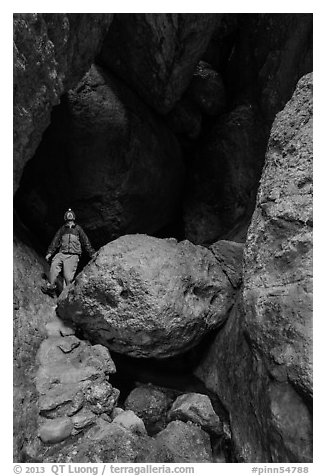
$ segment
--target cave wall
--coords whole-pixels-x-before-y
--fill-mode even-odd
[[[35,357],[39,346],[46,334],[45,325],[53,316],[55,306],[52,299],[42,293],[40,288],[44,281],[42,276],[47,270],[47,265],[45,261],[35,250],[35,239],[15,216],[15,229],[13,249],[13,276],[14,280],[13,295],[14,300],[13,317],[13,384],[14,388],[13,409],[14,414],[13,423],[14,438],[13,453],[14,461],[24,461],[25,450],[36,432],[37,423],[36,418],[38,413],[36,397],[36,390],[34,381],[35,375]]]
[[[14,75],[14,192],[16,191],[26,162],[32,158],[41,140],[43,133],[49,125],[52,107],[60,102],[60,98],[64,92],[73,87],[90,65],[101,44],[113,18],[113,14],[69,14],[15,13],[13,19],[14,35],[13,53]]]
[[[19,459],[34,427],[35,397],[33,383],[34,357],[43,335],[43,326],[53,310],[51,302],[39,291],[44,263],[35,250],[43,252],[68,207],[75,207],[79,219],[97,248],[125,233],[144,233],[172,236],[178,229],[178,238],[187,238],[194,243],[209,245],[222,237],[246,243],[245,282],[239,302],[197,373],[211,390],[217,393],[230,413],[238,461],[309,461],[311,457],[311,337],[310,332],[311,300],[311,220],[305,212],[310,210],[310,151],[303,153],[293,141],[302,138],[309,149],[311,121],[310,79],[304,79],[294,99],[274,126],[266,158],[265,154],[273,120],[290,98],[299,78],[312,70],[312,14],[141,14],[108,14],[14,14],[14,175],[15,207],[20,219],[39,239],[31,243],[19,225],[14,254],[15,308],[14,353],[15,377],[15,455]],[[270,288],[266,306],[261,305],[261,294],[267,281]],[[265,168],[253,218],[258,186],[264,164]],[[285,287],[287,295],[275,291],[275,286]],[[296,303],[303,304],[296,314]],[[296,420],[303,424],[298,430]]]
[[[243,289],[229,319],[195,373],[212,390],[216,392],[230,413],[231,428],[238,460],[245,462],[312,462],[312,211],[312,74],[308,74],[299,81],[295,93],[284,109],[277,115],[273,125],[255,210],[248,233],[245,249],[243,271]]]
[[[173,221],[182,197],[184,170],[181,147],[171,130],[123,83],[100,67],[93,65],[74,89],[70,90],[60,106],[53,111],[51,127],[45,132],[43,141],[34,158],[26,168],[21,189],[17,193],[16,202],[31,226],[49,241],[61,224],[64,211],[69,207],[73,208],[81,225],[85,228],[94,246],[98,247],[123,234],[139,232],[152,233]]]

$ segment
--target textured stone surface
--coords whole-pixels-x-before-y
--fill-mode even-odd
[[[294,95],[285,108],[277,117],[272,129],[261,186],[257,198],[256,208],[248,234],[247,245],[245,250],[244,299],[247,329],[255,346],[268,360],[268,365],[272,372],[282,369],[297,390],[308,397],[312,395],[312,225],[313,221],[312,196],[312,175],[313,169],[312,128],[313,124],[312,105],[312,73],[300,79]]]
[[[70,418],[66,417],[62,417],[50,421],[46,421],[39,429],[39,435],[43,443],[47,444],[51,444],[58,443],[64,440],[70,436],[73,429],[73,424]]]
[[[181,198],[184,171],[180,148],[173,134],[139,99],[134,93],[111,75],[106,74],[101,68],[93,66],[76,87],[70,91],[64,104],[58,109],[37,153],[27,169],[16,203],[29,226],[50,240],[62,222],[62,216],[68,206],[74,209],[78,220],[85,229],[94,244],[100,246],[122,234],[138,232],[153,233],[175,218]]]
[[[128,410],[124,411],[118,415],[113,419],[113,423],[116,423],[123,426],[123,427],[128,429],[133,432],[133,433],[142,435],[146,435],[147,433],[144,423],[132,410]]]
[[[238,232],[237,227],[242,226],[244,220],[248,225],[254,208],[256,193],[263,163],[267,140],[266,131],[264,124],[257,110],[251,104],[237,106],[231,113],[222,116],[207,127],[196,147],[193,160],[188,173],[187,193],[184,202],[184,211],[185,233],[186,238],[197,244],[209,244],[221,238],[234,239]],[[243,235],[241,241],[246,239]],[[230,233],[233,228],[235,233]]]
[[[149,385],[145,386],[141,386],[134,389],[128,396],[125,402],[125,409],[132,410],[143,420],[149,434],[154,434],[161,430],[166,426],[167,420],[167,413],[172,401],[165,393],[154,387]]]
[[[312,460],[312,233],[312,75],[307,75],[300,80],[292,98],[277,116],[272,129],[265,165],[256,205],[245,248],[243,291],[226,324],[218,335],[208,354],[196,372],[209,388],[217,393],[229,412],[233,439],[239,461],[254,462],[308,462]]]
[[[207,45],[215,27],[220,23],[221,14],[164,14],[138,13],[136,14],[116,14],[108,35],[105,40],[99,59],[131,86],[150,106],[155,108],[158,112],[165,113],[171,110],[190,82],[195,67]]]
[[[218,327],[227,319],[228,313],[234,302],[235,290],[210,250],[185,241],[179,243],[174,239],[160,239],[138,234],[123,236],[101,248],[96,257],[77,277],[74,284],[62,293],[58,302],[58,313],[65,320],[77,323],[96,341],[117,352],[137,357],[153,357],[162,358],[172,356],[185,351],[194,346],[208,331]]]
[[[215,257],[223,271],[227,276],[234,288],[240,287],[242,280],[242,267],[244,244],[225,240],[221,240],[212,244],[209,248],[213,253]]]
[[[99,419],[95,425],[83,435],[77,435],[77,439],[73,441],[66,440],[63,444],[56,445],[44,452],[43,458],[43,462],[62,463],[136,463],[171,462],[172,458],[166,449],[159,446],[155,440],[145,435],[136,434],[123,426],[114,422],[109,423]]]
[[[16,191],[24,165],[34,154],[43,133],[50,122],[50,115],[52,107],[60,102],[60,96],[77,82],[90,65],[100,46],[113,18],[113,14],[40,14],[26,13],[22,14],[14,14],[14,191]]]
[[[197,393],[188,393],[179,396],[174,402],[168,414],[169,420],[180,420],[185,422],[190,421],[200,426],[205,432],[215,435],[223,435],[223,426],[218,416],[215,412],[208,396]]]
[[[171,455],[173,463],[183,462],[186,463],[207,463],[212,462],[212,453],[209,435],[194,424],[181,422],[182,421],[173,421],[163,430],[154,437],[159,446],[166,448]]]
[[[116,372],[115,366],[110,356],[108,349],[100,345],[91,346],[88,342],[80,341],[74,334],[69,336],[52,336],[43,341],[37,353],[37,362],[39,366],[35,378],[36,387],[39,393],[39,410],[42,417],[50,419],[75,415],[80,410],[88,410],[97,415],[104,413],[111,413],[116,403],[119,393],[108,381],[108,374]]]
[[[22,461],[25,446],[29,444],[31,438],[36,434],[37,426],[36,390],[34,380],[34,363],[37,350],[46,333],[45,324],[50,321],[55,312],[53,300],[41,292],[40,287],[43,282],[42,275],[46,262],[33,250],[32,245],[28,240],[26,234],[22,229],[16,234],[18,228],[15,227],[13,254],[13,269],[14,285],[13,292],[14,302],[13,325],[13,371],[14,437],[14,452],[13,459],[17,462]]]

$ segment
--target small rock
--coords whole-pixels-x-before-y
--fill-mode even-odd
[[[73,335],[69,336],[65,336],[65,337],[59,345],[58,343],[58,347],[65,353],[68,353],[72,351],[80,345],[80,340],[76,337]]]
[[[57,419],[49,420],[40,427],[39,432],[39,436],[44,444],[51,444],[58,443],[64,440],[70,436],[73,430],[73,423],[71,419],[66,417],[58,418]]]
[[[149,434],[153,434],[163,429],[166,425],[167,413],[169,407],[172,402],[167,396],[167,395],[159,390],[149,385],[135,388],[128,396],[125,402],[125,406],[126,410],[132,410],[136,415],[142,419]]]
[[[147,435],[147,432],[144,423],[134,412],[130,410],[126,410],[126,411],[121,412],[113,419],[113,423],[116,423],[120,425],[136,434],[145,435]]]
[[[62,321],[57,318],[57,319],[51,321],[45,325],[46,332],[49,337],[53,336],[56,337],[74,335],[75,331],[71,328],[63,324]]]
[[[125,411],[124,409],[123,411],[123,409],[119,407],[115,407],[112,412],[111,414],[111,418],[113,419]]]
[[[188,463],[207,463],[212,462],[212,452],[209,435],[197,426],[191,423],[186,423],[179,421],[173,421],[163,430],[154,437],[159,446],[165,448],[170,454],[171,458],[171,462],[175,463],[179,462]]]
[[[188,393],[179,396],[173,404],[168,414],[169,420],[180,420],[185,422],[190,421],[202,427],[202,429],[211,434],[218,435],[223,435],[223,426],[218,416],[215,412],[208,396],[197,393]]]
[[[113,409],[116,403],[120,393],[117,389],[113,388],[111,384],[105,380],[97,383],[96,382],[90,387],[87,389],[86,400],[90,406],[90,408],[93,412],[97,414],[106,413],[110,413]]]
[[[81,411],[74,415],[71,419],[73,423],[74,428],[73,430],[73,434],[77,434],[78,433],[85,428],[93,424],[96,420],[96,416],[93,412],[86,410],[82,409]]]

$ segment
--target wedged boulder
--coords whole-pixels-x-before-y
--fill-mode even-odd
[[[133,13],[131,14],[116,14],[108,34],[105,39],[99,60],[126,82],[152,107],[164,114],[170,111],[180,98],[190,82],[195,67],[204,52],[214,30],[221,20],[222,14],[189,14],[177,13],[169,14]]]
[[[215,116],[219,115],[225,111],[226,105],[226,93],[222,77],[218,72],[213,69],[211,65],[201,60],[196,67],[192,80],[187,90],[187,95],[190,96],[204,114]]]
[[[277,115],[273,125],[256,207],[249,230],[245,248],[243,288],[226,324],[217,336],[206,357],[196,370],[196,374],[210,390],[215,391],[229,412],[234,446],[238,461],[249,462],[312,462],[312,220],[312,75],[306,75],[298,83],[295,93],[282,112]]]
[[[223,435],[223,426],[218,416],[215,412],[208,396],[197,393],[188,393],[179,396],[173,403],[168,415],[169,421],[178,420],[185,422],[190,421],[200,426],[206,432],[213,435]]]
[[[123,236],[101,248],[95,257],[77,277],[74,284],[66,289],[59,298],[57,311],[63,320],[78,323],[93,341],[107,346],[114,351],[136,357],[151,357],[160,358],[169,357],[184,352],[195,345],[207,332],[218,327],[227,319],[228,313],[233,304],[236,291],[210,250],[185,241],[179,243],[174,239],[160,239],[140,234]]]
[[[267,129],[256,108],[249,104],[244,104],[238,106],[230,112],[219,117],[204,130],[201,139],[196,145],[194,153],[194,158],[188,172],[187,191],[184,200],[184,211],[185,237],[196,244],[210,244],[219,239],[228,239],[236,241],[245,241],[245,233],[249,224],[255,205],[255,199],[267,144]],[[244,232],[239,234],[239,228],[244,228]]]
[[[125,402],[125,407],[127,410],[131,410],[143,420],[149,434],[154,434],[161,430],[166,426],[167,420],[167,413],[172,401],[167,395],[167,394],[150,385],[136,387],[128,396]]]
[[[166,449],[170,456],[171,462],[176,463],[180,462],[187,463],[208,463],[212,462],[212,452],[209,435],[196,425],[191,423],[185,423],[181,421],[174,421],[169,423],[167,427],[155,436],[155,440],[159,446]]]
[[[26,169],[16,200],[16,206],[32,228],[50,241],[62,221],[63,213],[69,205],[76,213],[78,222],[84,227],[94,245],[98,247],[123,234],[137,232],[152,233],[160,229],[174,219],[180,207],[184,170],[180,147],[174,135],[141,101],[134,93],[112,75],[93,65],[75,89],[71,90],[53,114],[52,121],[35,156]]]
[[[113,14],[68,14],[16,13],[13,18],[14,28],[14,191],[16,191],[25,163],[33,156],[40,141],[43,133],[50,122],[50,115],[52,107],[60,102],[61,95],[75,84],[88,69],[99,49],[113,18]]]

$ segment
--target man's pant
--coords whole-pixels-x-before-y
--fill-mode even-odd
[[[65,281],[67,285],[71,283],[73,279],[76,272],[79,259],[79,255],[75,254],[71,254],[57,253],[54,257],[50,269],[50,283],[52,286],[55,285],[56,279],[63,268],[63,274]]]

